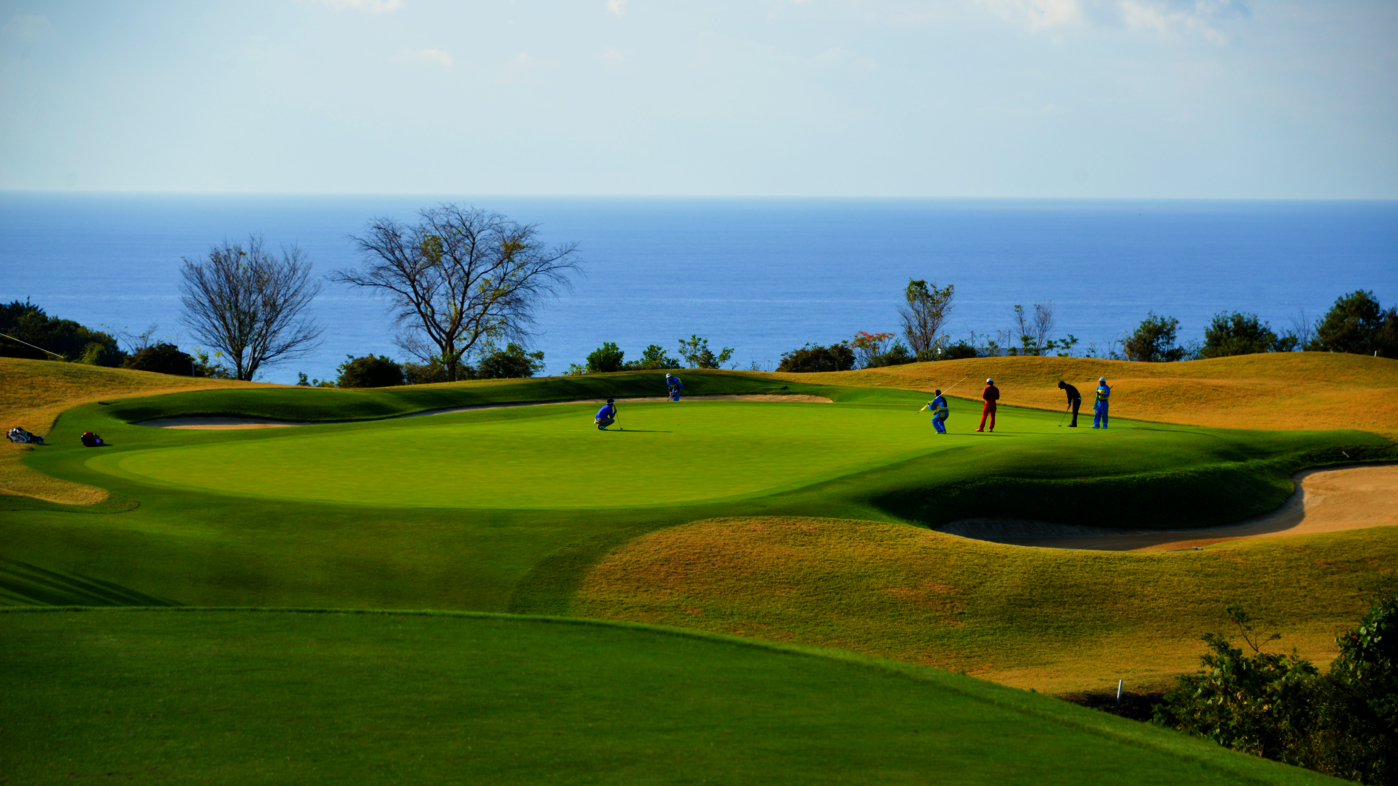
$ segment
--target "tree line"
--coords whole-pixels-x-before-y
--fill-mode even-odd
[[[1081,340],[1072,334],[1059,334],[1053,303],[1012,306],[1010,327],[993,335],[972,333],[969,338],[953,342],[943,328],[954,307],[954,286],[941,287],[914,278],[903,292],[905,302],[898,310],[901,332],[857,332],[853,338],[828,345],[809,344],[783,354],[777,371],[806,372],[838,371],[899,365],[916,362],[1002,356],[1073,356]],[[1179,320],[1150,312],[1134,330],[1102,349],[1090,343],[1083,356],[1142,362],[1170,362],[1262,353],[1299,351],[1352,353],[1398,359],[1398,307],[1383,308],[1371,291],[1359,290],[1339,297],[1324,316],[1312,323],[1301,315],[1288,330],[1278,332],[1255,314],[1223,311],[1214,315],[1204,332],[1204,341],[1179,344]]]

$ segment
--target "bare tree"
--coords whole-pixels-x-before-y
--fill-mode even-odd
[[[182,273],[183,322],[203,343],[221,352],[232,365],[235,379],[252,380],[262,366],[299,357],[315,347],[323,328],[315,324],[306,311],[322,285],[310,278],[312,264],[298,247],[284,248],[279,259],[264,250],[261,237],[251,236],[246,247],[227,241],[211,248],[207,260],[196,261],[185,258]]]
[[[1045,304],[1034,304],[1032,314],[1026,312],[1021,305],[1014,305],[1014,326],[1013,331],[1020,342],[1019,354],[1039,356],[1057,347],[1058,343],[1051,338],[1056,326],[1052,303]]]
[[[458,379],[463,359],[481,341],[512,340],[524,344],[539,301],[569,284],[568,275],[580,268],[574,258],[576,243],[547,247],[537,238],[536,225],[520,225],[497,213],[447,204],[419,211],[420,222],[408,227],[386,217],[373,221],[366,236],[354,238],[365,258],[365,269],[344,269],[331,276],[337,282],[379,290],[390,299],[390,311],[403,331],[396,340],[401,348],[425,362],[441,362],[450,380]]]
[[[938,334],[953,308],[954,288],[952,284],[938,290],[934,282],[930,287],[925,280],[910,280],[905,292],[906,305],[898,309],[908,343],[918,360],[929,360],[945,341],[945,337],[938,338]]]

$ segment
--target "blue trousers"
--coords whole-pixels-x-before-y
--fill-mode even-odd
[[[940,413],[933,417],[931,421],[937,432],[943,434],[947,433],[944,423],[949,415]]]
[[[1109,402],[1105,401],[1099,401],[1095,403],[1094,414],[1094,428],[1106,428],[1108,420],[1108,406]]]
[[[681,389],[671,389],[670,394],[670,399],[673,401],[679,401],[681,397]]]

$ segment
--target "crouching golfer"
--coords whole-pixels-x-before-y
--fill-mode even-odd
[[[1099,384],[1095,392],[1096,398],[1094,412],[1094,429],[1098,428],[1107,429],[1108,417],[1109,398],[1111,391],[1104,377],[1099,379]]]
[[[1060,380],[1058,383],[1058,388],[1064,390],[1067,396],[1068,402],[1067,406],[1072,411],[1072,420],[1068,427],[1077,427],[1077,420],[1080,406],[1082,402],[1081,396],[1076,387],[1066,383],[1065,381]]]
[[[936,390],[934,394],[935,398],[923,407],[920,411],[930,410],[933,414],[931,422],[938,434],[948,434],[944,424],[949,415],[949,408],[941,390]]]
[[[666,383],[669,393],[670,400],[676,402],[680,400],[683,384],[679,378],[667,373],[666,376]]]
[[[617,414],[617,408],[613,399],[609,398],[606,403],[597,413],[595,420],[598,430],[605,430],[616,421]]]
[[[982,419],[977,432],[985,432],[986,420],[989,419],[989,431],[993,433],[995,425],[995,418],[997,403],[1000,394],[998,389],[993,383],[993,379],[987,379],[985,388],[983,392],[984,405]]]

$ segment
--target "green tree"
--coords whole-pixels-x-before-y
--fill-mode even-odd
[[[939,335],[941,329],[953,309],[954,285],[939,289],[934,283],[930,285],[924,280],[910,280],[904,292],[906,304],[898,310],[907,342],[917,360],[934,360],[945,341],[945,337]]]
[[[55,359],[55,355],[67,360],[111,367],[119,366],[127,356],[119,346],[116,338],[104,332],[90,329],[74,321],[48,316],[43,309],[29,302],[14,301],[0,306],[0,335],[0,356],[36,359]]]
[[[1377,352],[1381,357],[1398,358],[1398,311],[1391,307],[1385,312],[1371,291],[1357,290],[1337,299],[1329,311],[1316,325],[1313,339],[1304,347],[1308,351],[1322,351],[1372,355]]]
[[[404,385],[405,375],[402,366],[386,356],[376,356],[371,354],[361,357],[347,356],[347,360],[338,367],[338,375],[336,386],[342,388],[378,388]]]
[[[608,373],[623,370],[624,353],[614,342],[604,342],[601,347],[595,350],[586,357],[586,373]]]
[[[516,343],[509,343],[505,349],[493,352],[480,359],[477,365],[477,375],[483,379],[508,379],[532,377],[544,369],[544,352],[538,351],[530,353],[521,345]]]
[[[713,369],[719,368],[732,357],[734,350],[730,347],[725,347],[716,355],[708,346],[708,339],[692,335],[689,339],[680,339],[678,355],[683,358],[690,368]]]
[[[1298,342],[1294,336],[1280,336],[1270,329],[1270,325],[1260,320],[1256,314],[1234,313],[1221,312],[1214,315],[1209,326],[1205,330],[1205,342],[1200,353],[1201,357],[1210,358],[1293,350]]]
[[[1143,362],[1170,362],[1182,360],[1188,351],[1184,348],[1175,345],[1178,326],[1178,319],[1156,316],[1152,310],[1140,324],[1134,333],[1123,341],[1123,348],[1128,360]]]

